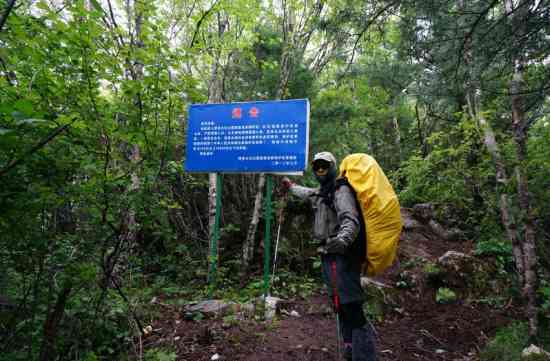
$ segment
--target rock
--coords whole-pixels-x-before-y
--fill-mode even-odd
[[[522,360],[527,359],[529,359],[534,356],[538,356],[537,360],[539,359],[550,360],[550,353],[537,346],[533,344],[532,343],[529,347],[525,348],[522,352],[521,358]]]
[[[268,320],[272,320],[275,316],[279,307],[279,305],[283,300],[279,298],[270,296],[265,297],[265,319]]]
[[[245,303],[243,304],[239,304],[235,305],[235,313],[239,314],[242,318],[246,318],[248,317],[250,318],[254,316],[256,310],[256,306],[252,303]]]
[[[221,316],[231,312],[232,308],[234,307],[235,303],[230,301],[228,302],[220,300],[208,300],[199,303],[195,305],[189,306],[186,310],[187,312],[194,313],[200,312],[208,316]]]
[[[472,258],[463,253],[451,250],[447,252],[442,256],[438,259],[438,264],[439,264],[446,267],[452,267],[457,271],[459,270],[463,262],[464,262],[468,260]]]
[[[290,316],[295,317],[301,317],[299,313],[296,311],[294,310],[290,312]]]
[[[429,220],[428,224],[432,231],[441,238],[448,241],[458,241],[462,236],[462,232],[459,230],[455,228],[449,230],[445,229],[442,225],[434,220]]]
[[[463,232],[456,228],[448,229],[434,216],[435,212],[433,205],[428,203],[414,205],[412,208],[401,207],[401,214],[403,225],[402,239],[408,241],[433,240],[442,239],[448,241],[457,241],[463,238]]]
[[[149,326],[144,327],[143,330],[143,334],[146,335],[150,334],[153,330],[152,326],[149,325]]]
[[[454,251],[448,251],[437,260],[437,265],[441,270],[439,276],[444,284],[448,286],[462,288],[469,284],[469,279],[474,275],[476,260],[472,257],[460,252]]]
[[[426,222],[430,221],[433,217],[434,210],[434,206],[432,204],[428,203],[420,203],[422,204],[417,204],[413,206],[413,214],[422,221]]]
[[[413,214],[410,210],[406,208],[402,208],[401,211],[401,215],[402,219],[403,227],[406,230],[411,230],[416,229],[422,227],[422,225],[419,221],[415,219]]]
[[[508,289],[510,285],[507,279],[499,276],[499,266],[497,260],[485,257],[481,258],[455,251],[448,251],[436,261],[434,265],[425,268],[425,275],[432,285],[439,287],[448,287],[453,289],[459,293],[463,299],[477,299],[488,296],[502,293],[502,291]]]
[[[214,354],[211,358],[212,361],[219,361],[224,360],[223,356],[219,355],[221,354],[215,353],[217,354]]]

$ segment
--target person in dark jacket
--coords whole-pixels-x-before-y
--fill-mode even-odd
[[[366,319],[363,310],[364,295],[360,282],[362,264],[365,260],[365,243],[362,218],[352,187],[343,179],[337,179],[336,158],[329,152],[322,152],[315,155],[312,162],[313,171],[321,187],[315,189],[297,185],[285,177],[282,181],[282,185],[294,195],[310,203],[314,211],[313,236],[319,244],[318,250],[321,256],[323,274],[323,278],[335,310],[339,315],[340,323],[344,344],[344,356],[347,360],[358,361],[376,361],[373,329]]]

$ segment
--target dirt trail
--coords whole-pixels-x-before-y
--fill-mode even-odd
[[[211,360],[216,353],[221,356],[220,360],[265,361],[321,361],[336,360],[336,325],[326,295],[316,295],[306,299],[294,300],[284,304],[281,316],[272,324],[255,321],[245,321],[226,323],[220,320],[184,321],[179,312],[165,312],[166,318],[157,320],[153,325],[155,332],[143,340],[145,348],[168,346],[176,351],[178,360],[196,361]],[[497,310],[486,305],[458,303],[446,305],[435,303],[435,288],[421,287],[405,290],[399,290],[389,306],[381,322],[373,322],[377,333],[377,352],[379,361],[412,361],[423,360],[474,361],[478,352],[498,328],[510,322],[513,312],[512,308]],[[434,260],[450,249],[468,252],[466,244],[438,242],[416,240],[414,246],[405,242],[400,249],[406,253],[401,259],[411,259],[420,255],[425,259]],[[395,286],[398,269],[379,281]],[[290,316],[291,311],[298,311],[299,317]]]

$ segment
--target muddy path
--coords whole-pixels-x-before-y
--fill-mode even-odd
[[[221,320],[186,321],[179,318],[176,312],[175,318],[157,320],[154,324],[155,333],[143,340],[146,348],[164,346],[176,349],[177,360],[206,361],[218,354],[222,360],[267,361],[299,360],[304,361],[322,361],[337,360],[335,319],[323,294],[285,304],[284,313],[297,312],[299,316],[281,315],[275,322],[241,321],[229,324]],[[432,300],[436,296],[427,294],[419,299],[413,298],[379,322],[373,322],[377,335],[377,349],[378,359],[383,361],[442,360],[477,360],[477,353],[497,329],[510,321],[509,310],[496,310],[483,305],[441,305]]]
[[[375,328],[378,361],[415,361],[420,360],[471,361],[478,360],[478,353],[499,328],[507,324],[517,317],[517,311],[511,303],[496,309],[484,303],[459,300],[450,304],[436,303],[436,288],[423,284],[411,288],[399,289],[395,287],[401,273],[404,261],[416,260],[433,261],[450,249],[471,254],[471,244],[446,242],[440,240],[420,239],[411,240],[404,239],[400,247],[400,263],[379,280],[389,287],[381,290],[385,303],[383,317],[371,321]],[[196,361],[220,360],[265,361],[322,361],[337,360],[336,323],[326,295],[320,293],[304,299],[285,300],[275,321],[241,320],[214,319],[186,320],[181,310],[164,306],[161,317],[152,323],[153,332],[140,341],[144,350],[155,348],[165,348],[176,351],[177,360]]]

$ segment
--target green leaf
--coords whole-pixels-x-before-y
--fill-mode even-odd
[[[92,5],[97,11],[102,12],[103,12],[103,10],[101,6],[98,2],[97,0],[91,0],[91,3]]]
[[[21,99],[17,101],[16,101],[14,105],[16,110],[17,110],[27,115],[29,115],[32,113],[33,107],[32,103],[29,100],[25,99]]]
[[[44,10],[45,11],[49,11],[50,9],[49,10],[49,5],[44,1],[39,1],[36,5],[38,9]]]

